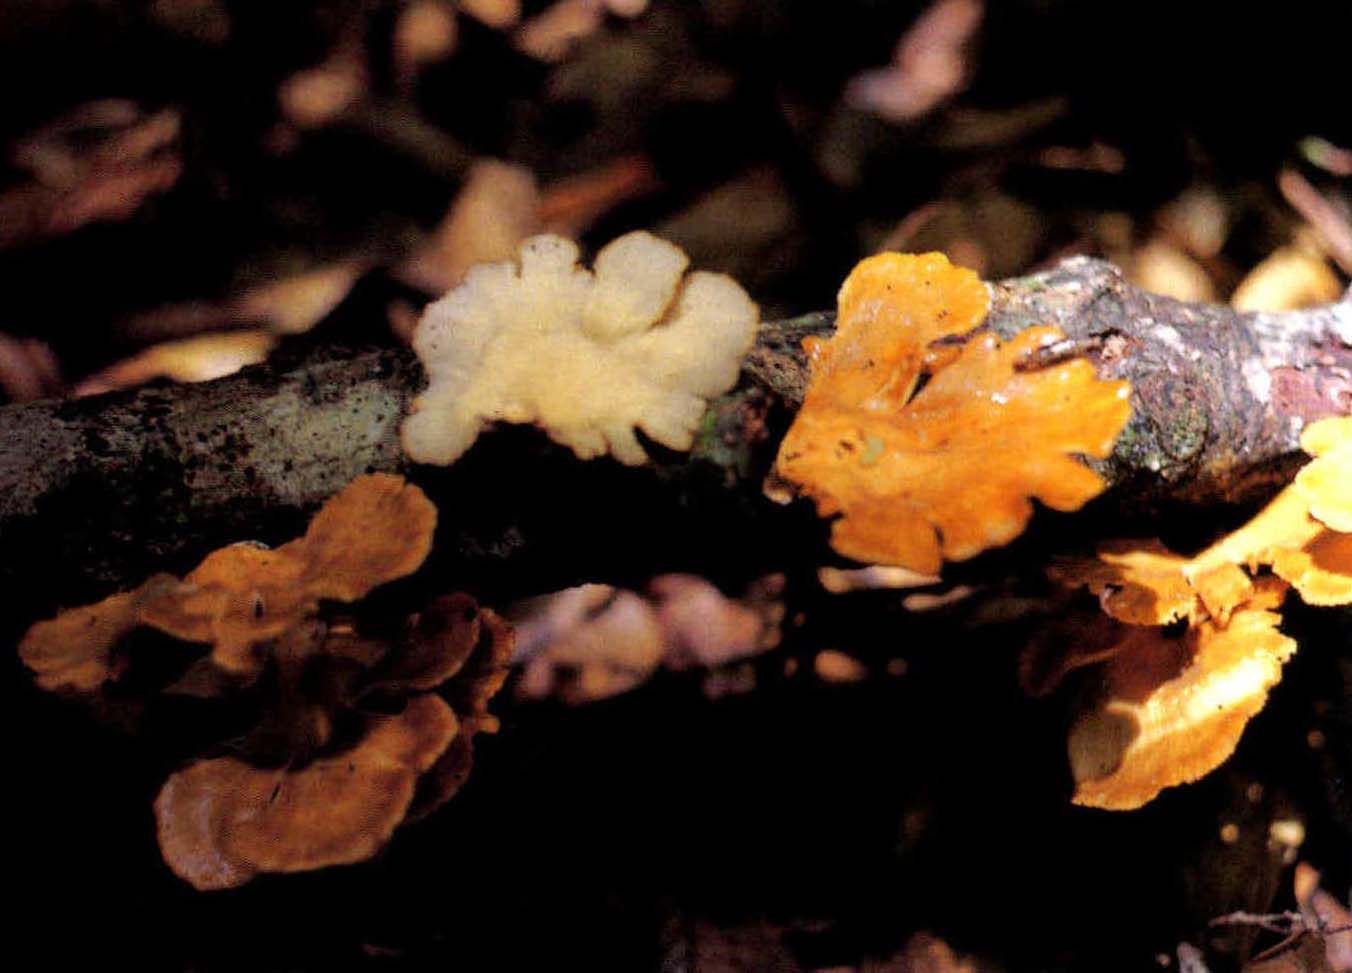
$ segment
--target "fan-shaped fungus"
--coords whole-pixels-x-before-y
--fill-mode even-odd
[[[554,235],[535,236],[522,244],[518,263],[483,264],[470,270],[462,284],[426,310],[412,341],[429,377],[428,389],[417,398],[401,432],[405,451],[417,462],[449,465],[463,455],[489,421],[534,422],[585,460],[610,452],[623,463],[637,466],[648,458],[633,429],[672,449],[687,450],[709,399],[731,389],[759,324],[757,307],[731,278],[701,271],[681,277],[689,261],[680,249],[643,231],[618,237],[597,254],[594,272],[579,267],[577,245]]]
[[[1264,707],[1268,690],[1280,680],[1282,665],[1296,649],[1296,643],[1276,630],[1281,616],[1270,610],[1279,604],[1286,588],[1279,583],[1259,589],[1251,602],[1235,610],[1225,627],[1208,620],[1193,627],[1181,638],[1170,638],[1156,627],[1127,627],[1122,645],[1107,663],[1103,699],[1073,726],[1069,740],[1070,763],[1076,783],[1075,803],[1107,809],[1131,809],[1147,803],[1166,787],[1197,780],[1231,755],[1248,721]]]
[[[403,819],[413,799],[419,775],[430,769],[450,744],[458,729],[455,712],[437,696],[424,695],[413,698],[399,715],[373,718],[370,729],[352,749],[324,757],[300,768],[261,769],[234,757],[198,761],[169,777],[154,803],[160,844],[165,860],[176,873],[199,889],[220,889],[242,885],[259,872],[295,872],[364,860],[380,849]]]
[[[1041,369],[1020,370],[1036,351],[1064,337],[1058,329],[1033,327],[1003,345],[993,334],[978,334],[959,349],[931,345],[936,339],[967,333],[981,323],[989,306],[986,289],[972,272],[952,267],[942,255],[882,254],[860,263],[841,288],[836,333],[829,341],[808,343],[813,374],[802,407],[779,449],[777,472],[816,500],[821,516],[842,515],[833,525],[832,544],[841,553],[858,560],[894,564],[927,574],[937,572],[944,559],[961,560],[1008,542],[1021,533],[1032,513],[1031,497],[1057,510],[1074,511],[1105,488],[1105,481],[1076,456],[1106,457],[1130,414],[1128,383],[1099,381],[1090,363],[1077,359]],[[931,379],[919,392],[914,391],[925,370]]]
[[[336,616],[333,603],[357,601],[375,587],[416,571],[429,552],[437,510],[419,489],[392,475],[361,476],[323,506],[302,537],[274,549],[237,543],[210,554],[183,580],[160,574],[136,589],[34,625],[21,643],[21,654],[42,687],[92,693],[119,674],[119,646],[139,627],[149,627],[188,641],[212,644],[211,654],[196,660],[162,692],[229,698],[249,682],[248,712],[261,708],[261,722],[231,745],[231,756],[196,761],[169,778],[155,806],[163,855],[175,872],[199,888],[226,888],[244,883],[257,873],[296,871],[361,860],[376,852],[408,813],[425,813],[452,796],[471,770],[473,736],[497,729],[487,704],[506,679],[513,644],[509,625],[463,593],[435,599],[401,633],[379,628],[369,635],[358,617]]]

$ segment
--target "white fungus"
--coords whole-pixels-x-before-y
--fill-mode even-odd
[[[648,458],[633,431],[636,426],[654,441],[673,449],[688,450],[708,400],[732,388],[758,328],[758,308],[735,281],[723,275],[697,271],[683,277],[689,259],[678,247],[639,230],[616,239],[597,253],[594,272],[578,266],[578,246],[554,234],[533,237],[520,245],[519,260],[472,267],[462,284],[426,309],[412,340],[430,382],[401,428],[404,450],[417,462],[448,466],[462,456],[489,421],[535,422],[584,460],[610,452],[623,463],[637,466]]]

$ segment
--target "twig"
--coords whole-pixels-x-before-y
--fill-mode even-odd
[[[808,373],[801,338],[830,330],[831,314],[765,323],[736,390],[713,404],[693,450],[635,470],[606,461],[582,463],[532,430],[506,429],[487,437],[449,472],[411,466],[401,452],[397,430],[423,375],[407,349],[322,347],[284,353],[228,379],[196,385],[158,386],[74,401],[47,401],[0,408],[0,583],[9,603],[35,614],[136,583],[157,570],[186,570],[211,547],[241,539],[272,541],[292,536],[320,502],[365,470],[403,471],[426,487],[442,509],[438,568],[465,583],[502,586],[515,595],[591,577],[639,577],[674,568],[761,572],[823,552],[821,524],[804,504],[778,508],[761,495],[780,435],[801,400]],[[1186,304],[1138,291],[1110,264],[1077,257],[1044,274],[993,284],[988,328],[1006,338],[1032,325],[1058,325],[1105,377],[1131,380],[1134,417],[1100,470],[1114,487],[1099,509],[1157,510],[1179,504],[1209,505],[1259,500],[1285,481],[1302,458],[1297,442],[1303,422],[1352,409],[1352,301],[1286,314],[1242,314],[1221,306]]]

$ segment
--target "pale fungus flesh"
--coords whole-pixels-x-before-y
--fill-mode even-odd
[[[593,271],[580,267],[578,246],[556,235],[535,236],[522,243],[518,261],[480,265],[470,270],[462,284],[426,310],[412,341],[430,382],[401,428],[405,452],[418,463],[453,464],[491,422],[534,423],[585,460],[609,453],[627,465],[640,465],[649,458],[634,429],[672,450],[688,450],[709,401],[735,385],[742,359],[752,346],[758,325],[758,308],[730,277],[699,271],[684,275],[688,260],[677,247],[639,230],[614,240],[597,254]]]

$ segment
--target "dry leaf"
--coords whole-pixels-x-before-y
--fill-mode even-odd
[[[1299,247],[1286,247],[1276,251],[1255,267],[1238,286],[1231,298],[1231,306],[1242,311],[1284,311],[1337,301],[1343,290],[1341,282],[1323,257]]]
[[[349,260],[318,267],[251,288],[234,301],[231,312],[238,320],[265,322],[273,333],[288,335],[304,333],[328,316],[347,296],[367,267],[362,260]]]
[[[501,30],[516,24],[520,20],[521,12],[521,0],[459,0],[459,6],[464,12],[489,27]]]
[[[64,387],[59,364],[48,343],[32,338],[19,339],[0,332],[0,390],[11,402],[26,402],[45,397],[59,395]]]
[[[417,0],[400,11],[392,36],[395,60],[405,74],[411,74],[424,65],[446,59],[454,50],[458,36],[456,8],[445,0]]]
[[[1131,255],[1129,263],[1129,279],[1144,290],[1185,301],[1200,302],[1213,302],[1216,298],[1215,288],[1207,272],[1197,261],[1168,240],[1156,238],[1143,245]]]
[[[474,164],[445,218],[428,240],[406,262],[400,270],[400,275],[416,286],[433,293],[442,294],[459,285],[470,268],[477,264],[513,259],[524,239],[541,230],[539,193],[533,174],[525,167],[484,158]]]
[[[864,680],[868,673],[866,668],[860,661],[845,653],[831,649],[825,649],[816,654],[813,661],[813,669],[818,678],[825,682],[840,684],[856,683]]]
[[[331,123],[363,96],[367,82],[365,69],[359,57],[345,52],[335,55],[320,65],[298,72],[285,80],[278,89],[278,98],[283,115],[299,128],[318,128]]]
[[[82,380],[73,391],[76,396],[92,395],[137,386],[162,377],[178,382],[204,382],[232,374],[244,367],[264,361],[279,340],[275,335],[262,331],[233,331],[200,335],[184,339],[159,343]]]
[[[970,70],[968,49],[982,22],[985,6],[983,0],[934,0],[920,15],[899,41],[891,66],[863,72],[850,80],[844,96],[852,107],[872,112],[891,122],[907,122],[922,117],[965,87]]]

